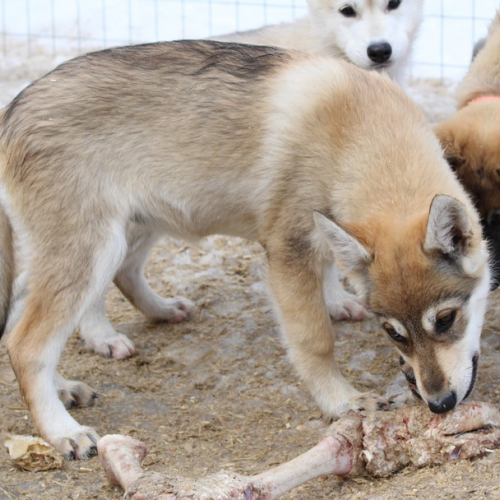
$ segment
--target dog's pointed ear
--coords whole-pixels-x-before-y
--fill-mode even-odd
[[[455,256],[462,254],[467,251],[467,243],[472,235],[472,223],[464,205],[456,199],[446,195],[436,195],[432,201],[429,213],[424,249],[427,252],[438,251],[446,255]]]
[[[459,261],[464,272],[468,275],[475,275],[487,259],[487,255],[483,255],[484,246],[481,237],[481,231],[478,224],[468,212],[464,204],[452,197],[440,194],[435,196],[430,207],[424,245],[424,252],[431,253],[436,251],[446,256]]]
[[[453,131],[453,123],[444,122],[436,126],[434,130],[441,144],[443,151],[443,156],[453,171],[457,171],[466,161],[462,154],[462,148],[458,142],[458,140]]]
[[[313,214],[315,223],[327,240],[334,253],[337,264],[347,273],[362,273],[372,260],[371,256],[364,246],[355,238],[333,221],[315,210]]]

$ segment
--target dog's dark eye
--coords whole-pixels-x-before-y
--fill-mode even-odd
[[[406,337],[403,336],[398,333],[397,332],[395,328],[389,323],[384,323],[382,326],[386,331],[391,338],[396,342],[401,343],[407,345],[408,342]]]
[[[387,10],[393,10],[397,9],[400,5],[401,4],[401,0],[389,0],[387,8],[389,9]]]
[[[436,319],[435,328],[438,333],[443,333],[447,331],[451,327],[454,322],[456,315],[456,310],[444,310],[437,315]]]
[[[354,17],[356,16],[356,12],[352,6],[347,5],[343,7],[338,11],[344,16],[347,17]],[[393,1],[395,0],[390,0]]]

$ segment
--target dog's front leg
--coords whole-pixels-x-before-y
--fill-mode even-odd
[[[323,284],[322,267],[315,263],[311,255],[291,256],[289,252],[268,252],[270,285],[273,292],[279,317],[287,343],[290,357],[300,376],[305,382],[327,418],[337,418],[348,410],[354,409],[359,411],[384,408],[388,403],[378,396],[360,393],[345,380],[335,360],[334,353],[335,335],[325,303],[322,288]]]

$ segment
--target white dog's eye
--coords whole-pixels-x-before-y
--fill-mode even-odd
[[[353,7],[349,5],[344,5],[339,11],[343,16],[348,17],[354,17],[356,16],[356,12]],[[392,0],[390,1],[395,1],[393,0]]]
[[[397,9],[400,5],[401,4],[401,0],[389,0],[387,8],[389,9],[387,10],[393,10]]]

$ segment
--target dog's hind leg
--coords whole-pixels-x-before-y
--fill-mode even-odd
[[[93,429],[81,426],[69,415],[60,399],[55,381],[57,364],[65,342],[72,332],[75,323],[61,316],[52,303],[45,297],[37,297],[29,296],[26,308],[19,322],[7,336],[7,349],[18,380],[21,392],[30,410],[35,426],[42,437],[53,445],[68,458],[82,458],[95,454],[95,445],[98,435]]]
[[[79,332],[86,350],[97,353],[105,357],[112,357],[116,359],[124,359],[130,357],[136,352],[133,343],[127,336],[116,331],[107,318],[106,314],[104,297],[100,297],[94,304],[93,303],[82,317],[79,324]]]
[[[182,298],[165,299],[154,292],[149,285],[144,276],[144,267],[152,246],[158,239],[158,234],[139,224],[128,224],[127,229],[127,235],[128,253],[115,278],[115,283],[127,299],[148,318],[154,321],[161,321],[178,322],[186,318],[195,306],[189,300]],[[82,318],[79,325],[80,336],[86,349],[97,353],[105,357],[112,357],[116,359],[126,359],[135,353],[133,342],[125,335],[116,331],[106,317],[104,298],[101,298],[92,305]]]
[[[94,234],[72,237],[70,232],[66,232],[64,249],[49,245],[44,252],[39,246],[30,263],[31,271],[24,310],[18,322],[8,334],[6,339],[7,349],[23,395],[29,408],[36,427],[41,436],[57,448],[67,458],[84,458],[96,453],[96,443],[98,436],[94,429],[81,426],[67,411],[57,392],[64,386],[69,389],[78,387],[67,381],[60,383],[61,379],[55,372],[63,347],[77,324],[83,311],[103,293],[119,266],[125,252],[126,245],[124,236],[116,231],[99,244]],[[87,404],[94,398],[81,391],[76,391],[81,398],[80,403]]]
[[[150,320],[157,321],[179,322],[187,318],[194,308],[194,304],[187,299],[180,297],[166,299],[155,293],[148,284],[144,275],[144,268],[151,246],[158,240],[159,234],[150,231],[142,230],[138,227],[133,229],[132,235],[126,234],[129,241],[129,251],[114,280],[116,285],[129,301]]]
[[[56,372],[55,375],[55,384],[60,398],[66,408],[71,408],[77,406],[87,406],[92,405],[97,395],[88,385],[81,382],[69,381]],[[14,284],[11,302],[11,307],[6,328],[6,332],[11,331],[14,326],[18,323],[26,307],[28,273],[24,272],[17,277]]]
[[[335,263],[326,267],[323,284],[323,289],[326,305],[330,315],[333,319],[338,321],[343,320],[352,320],[357,321],[362,320],[370,316],[370,313],[358,298],[353,294],[346,291],[340,281],[339,272]]]

